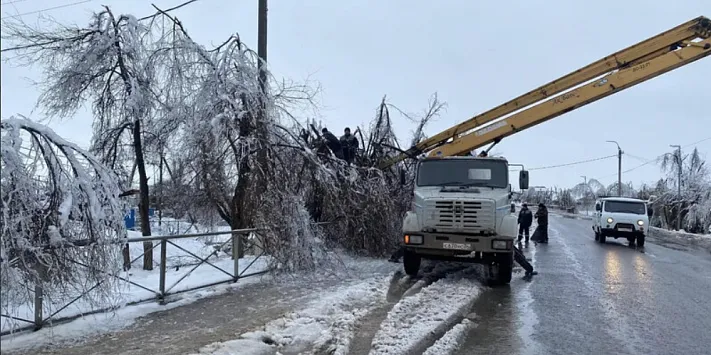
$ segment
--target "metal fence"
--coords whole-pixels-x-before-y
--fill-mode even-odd
[[[177,294],[226,283],[234,283],[240,279],[265,273],[270,270],[263,270],[246,273],[254,264],[258,260],[264,256],[264,252],[261,247],[263,241],[259,234],[260,230],[252,228],[218,232],[173,235],[167,236],[153,236],[125,239],[126,243],[137,243],[152,242],[151,253],[156,247],[160,247],[159,278],[158,285],[144,285],[115,274],[107,273],[97,269],[96,267],[72,260],[67,261],[96,272],[100,272],[147,291],[154,295],[150,297],[131,301],[126,305],[133,305],[157,300],[161,305],[165,304],[167,296]],[[48,324],[58,324],[67,322],[86,315],[111,311],[114,307],[98,309],[72,316],[55,318],[60,313],[98,287],[105,281],[100,281],[93,286],[45,317],[43,313],[43,302],[44,298],[41,286],[35,286],[34,293],[34,320],[30,320],[0,313],[1,317],[29,324],[27,326],[1,332],[0,335],[33,329],[37,330]],[[192,268],[181,276],[178,280],[170,285],[166,285],[167,265],[167,252],[169,245],[184,252],[190,257],[198,261],[194,264],[191,264]],[[179,239],[214,236],[229,235],[227,240],[214,246],[214,251],[205,257],[201,257],[174,242]],[[209,265],[217,271],[225,275],[225,279],[188,288],[174,291],[175,287],[186,279],[194,270],[203,265]],[[240,249],[243,237],[254,234],[255,242],[244,246],[248,249],[250,248],[256,249],[255,258],[240,272],[240,261],[235,252]],[[216,256],[221,251],[230,254],[233,261],[232,270],[226,270],[209,261],[210,257]],[[145,252],[131,260],[132,264],[143,257]],[[229,244],[231,253],[226,250]]]

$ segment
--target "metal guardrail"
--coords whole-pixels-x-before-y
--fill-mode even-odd
[[[240,273],[239,268],[239,258],[235,256],[235,251],[240,250],[241,237],[254,233],[257,240],[261,245],[262,241],[258,234],[260,229],[252,228],[228,231],[164,236],[153,236],[123,239],[122,244],[152,242],[159,242],[152,245],[151,252],[159,245],[160,249],[160,271],[158,290],[154,289],[147,285],[142,285],[121,276],[105,272],[87,264],[72,260],[67,261],[96,272],[100,272],[147,291],[151,292],[155,296],[144,299],[132,301],[126,305],[133,305],[157,300],[159,304],[164,305],[168,296],[231,282],[237,282],[239,279],[262,274],[269,272],[269,270],[263,270],[250,273],[246,273],[258,259],[264,256],[263,249]],[[38,330],[48,323],[57,324],[69,322],[82,316],[110,311],[117,307],[109,307],[90,311],[72,316],[53,319],[61,312],[101,285],[106,280],[102,280],[67,303],[45,318],[43,314],[43,291],[41,286],[35,286],[34,295],[34,320],[29,320],[0,313],[1,317],[31,324],[27,326],[0,332],[0,336],[33,329]],[[191,269],[170,286],[166,288],[167,260],[167,249],[169,244],[179,249],[198,261]],[[229,239],[218,245],[213,252],[203,258],[173,242],[173,240],[217,235],[230,235]],[[199,267],[204,264],[208,265],[225,274],[227,278],[219,281],[171,292],[175,287],[183,281]],[[208,261],[212,257],[221,251],[230,242],[233,262],[233,270],[228,271]],[[145,252],[131,260],[131,264],[142,258]]]

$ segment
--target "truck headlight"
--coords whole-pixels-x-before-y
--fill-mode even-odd
[[[609,217],[607,219],[607,223],[609,224],[613,223],[614,219],[613,221],[613,218]]]
[[[644,221],[642,220],[638,220],[637,223],[639,226],[643,226],[644,225]]]
[[[419,235],[406,235],[405,234],[404,239],[405,244],[423,244],[423,236]]]
[[[510,249],[510,242],[505,240],[493,240],[492,243],[492,249],[505,250]]]

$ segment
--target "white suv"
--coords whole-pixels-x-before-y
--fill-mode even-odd
[[[601,243],[605,243],[606,237],[623,238],[628,239],[630,245],[634,245],[635,241],[638,246],[644,246],[646,233],[648,230],[649,220],[652,210],[647,208],[647,203],[643,200],[619,197],[607,197],[596,200],[595,213],[592,227],[595,233],[595,240]]]

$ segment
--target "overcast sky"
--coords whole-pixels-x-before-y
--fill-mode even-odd
[[[275,77],[318,80],[323,88],[319,117],[332,131],[340,133],[345,126],[355,127],[370,122],[383,95],[387,95],[390,102],[411,113],[426,109],[428,97],[435,92],[449,105],[441,117],[427,128],[429,136],[603,57],[698,16],[711,16],[710,0],[638,1],[601,0],[593,2],[562,0],[479,1],[329,0],[271,0],[269,10],[269,62]],[[711,157],[711,114],[708,105],[711,94],[711,58],[706,58],[502,140],[495,150],[504,154],[510,162],[533,168],[571,163],[616,154],[616,147],[605,140],[617,140],[627,154],[623,157],[623,172],[671,150],[669,144],[680,144],[690,151],[695,145],[704,156]],[[206,45],[218,44],[237,31],[248,45],[256,49],[257,0],[200,0],[173,13],[181,19],[193,38]],[[39,114],[32,111],[39,92],[26,79],[38,79],[38,71],[2,63],[2,118],[18,113],[40,120]],[[569,187],[582,181],[581,174],[608,184],[616,180],[617,159],[607,159],[579,165],[531,171],[531,185]],[[79,4],[43,11],[62,22],[86,24],[90,14],[103,4],[111,6],[114,12],[134,14],[138,17],[154,13],[148,0],[92,0]],[[64,137],[86,147],[91,135],[91,115],[84,111],[71,120],[50,125]],[[2,18],[79,2],[75,0],[2,0]],[[652,163],[622,174],[624,182],[650,182],[660,178],[659,168]],[[413,125],[398,117],[395,130],[401,138],[409,138]],[[184,0],[152,0],[158,7],[169,8]],[[28,22],[36,21],[37,13],[21,16]]]

